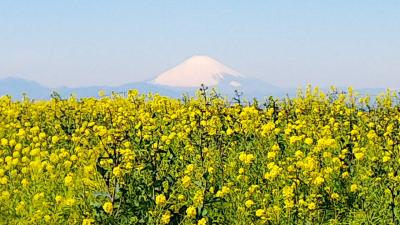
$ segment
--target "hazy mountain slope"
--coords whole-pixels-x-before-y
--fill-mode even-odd
[[[0,79],[0,96],[7,95],[11,95],[16,100],[20,100],[23,96],[23,92],[33,99],[49,99],[52,91],[56,91],[64,98],[66,98],[73,94],[80,98],[83,97],[98,97],[98,90],[103,90],[109,95],[112,91],[125,93],[129,90],[136,89],[141,93],[148,93],[150,92],[172,97],[180,97],[185,93],[192,95],[198,90],[198,88],[192,87],[173,87],[161,85],[157,85],[151,82],[141,82],[125,84],[120,86],[113,87],[107,86],[92,86],[76,88],[69,88],[65,87],[56,89],[46,87],[36,82],[17,78],[6,78],[4,79]],[[283,97],[287,95],[292,96],[296,96],[296,89],[292,88],[278,88],[265,82],[255,79],[246,78],[246,79],[236,78],[234,79],[242,84],[239,88],[231,85],[232,80],[226,77],[216,86],[212,86],[209,88],[215,88],[220,94],[232,97],[236,88],[237,90],[244,93],[244,97],[248,99],[255,97],[262,99],[271,95],[277,97]],[[355,91],[363,95],[368,94],[373,97],[380,93],[385,92],[387,89],[379,88],[366,88],[362,89],[356,89]],[[322,88],[321,90],[328,92],[330,88]],[[346,90],[344,87],[340,90]]]
[[[64,98],[66,98],[73,94],[80,98],[85,97],[97,97],[100,90],[104,90],[108,96],[113,92],[122,93],[127,93],[128,90],[135,89],[142,93],[158,93],[162,95],[173,97],[180,97],[184,94],[194,95],[196,91],[203,84],[210,88],[214,88],[222,95],[232,98],[235,94],[235,90],[238,90],[245,98],[250,99],[254,97],[261,99],[271,96],[279,97],[292,96],[296,95],[296,88],[280,88],[270,84],[262,80],[245,76],[235,70],[208,56],[193,56],[174,67],[160,74],[150,81],[130,83],[118,86],[91,86],[75,88],[71,88],[65,87],[54,89],[46,87],[36,82],[17,78],[8,78],[0,80],[0,95],[11,95],[15,99],[21,99],[24,92],[32,99],[48,99],[54,90]],[[358,89],[361,94],[367,94],[375,95],[385,89],[373,88],[367,89]],[[324,91],[329,91],[329,89],[321,89]]]
[[[51,89],[40,84],[36,82],[19,78],[7,77],[9,78],[1,79],[0,82],[0,94],[1,96],[5,95],[9,95],[13,97],[15,99],[21,99],[23,96],[23,94],[27,94],[30,98],[41,99],[45,99],[49,98],[51,91]]]

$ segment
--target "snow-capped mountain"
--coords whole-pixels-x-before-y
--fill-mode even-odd
[[[229,84],[236,87],[241,86],[239,79],[245,78],[240,73],[226,66],[214,59],[210,57],[206,56],[193,56],[186,60],[182,63],[170,69],[156,77],[153,81],[154,84],[163,85],[173,87],[178,87],[183,88],[187,87],[191,88],[196,87],[200,87],[202,83],[207,86],[216,86],[225,80],[230,80]]]
[[[108,95],[112,92],[120,92],[124,93],[131,89],[136,89],[141,93],[158,93],[165,96],[178,97],[185,93],[190,94],[194,94],[202,84],[208,87],[215,88],[218,93],[227,96],[233,96],[237,90],[243,93],[246,97],[250,98],[254,97],[261,98],[272,95],[280,97],[294,90],[287,90],[276,87],[261,80],[245,76],[231,68],[208,56],[192,56],[178,65],[166,71],[155,77],[155,79],[145,82],[128,83],[123,85],[111,87],[112,86],[93,86],[74,88],[63,87],[61,88],[49,88],[32,81],[14,78],[0,79],[0,95],[10,95],[17,99],[21,98],[24,92],[30,97],[36,99],[45,99],[49,98],[52,91],[55,91],[63,97],[67,97],[74,93],[78,97],[96,97],[99,90],[104,90]]]
[[[247,96],[251,96],[258,97],[268,95],[282,95],[282,89],[279,88],[260,80],[245,76],[239,72],[208,56],[192,56],[184,61],[180,64],[160,74],[153,80],[149,83],[164,87],[169,87],[187,90],[193,88],[198,88],[203,84],[208,87],[213,87],[223,94],[228,95],[232,95],[236,89],[243,92]]]

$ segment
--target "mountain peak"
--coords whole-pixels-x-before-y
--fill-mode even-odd
[[[187,59],[180,64],[162,73],[153,80],[153,83],[160,85],[170,86],[175,87],[198,87],[202,84],[209,86],[214,86],[216,85],[227,76],[232,77],[243,77],[240,73],[224,65],[218,61],[208,56],[202,55],[196,55]]]

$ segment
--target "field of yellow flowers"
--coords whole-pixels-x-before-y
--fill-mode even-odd
[[[0,224],[201,224],[399,224],[400,216],[400,148],[400,107],[397,94],[389,91],[373,100],[368,97],[359,97],[350,89],[344,94],[334,92],[324,93],[316,89],[307,88],[294,98],[275,99],[271,97],[263,102],[245,102],[238,99],[233,103],[211,92],[200,91],[196,97],[169,98],[156,95],[141,95],[132,90],[125,96],[118,95],[79,99],[54,97],[47,101],[33,101],[28,99],[13,101],[8,96],[0,97]]]

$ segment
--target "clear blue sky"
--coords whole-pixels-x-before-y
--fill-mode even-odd
[[[52,87],[65,86],[79,86],[95,84],[119,84],[150,79],[167,69],[196,54],[208,55],[235,69],[245,75],[263,79],[273,84],[284,87],[297,87],[309,83],[321,86],[330,85],[364,87],[385,87],[400,88],[400,0],[347,0],[238,1],[209,0],[195,1],[183,0],[179,1],[67,0],[17,0],[0,0],[0,78],[14,76],[31,79]]]

